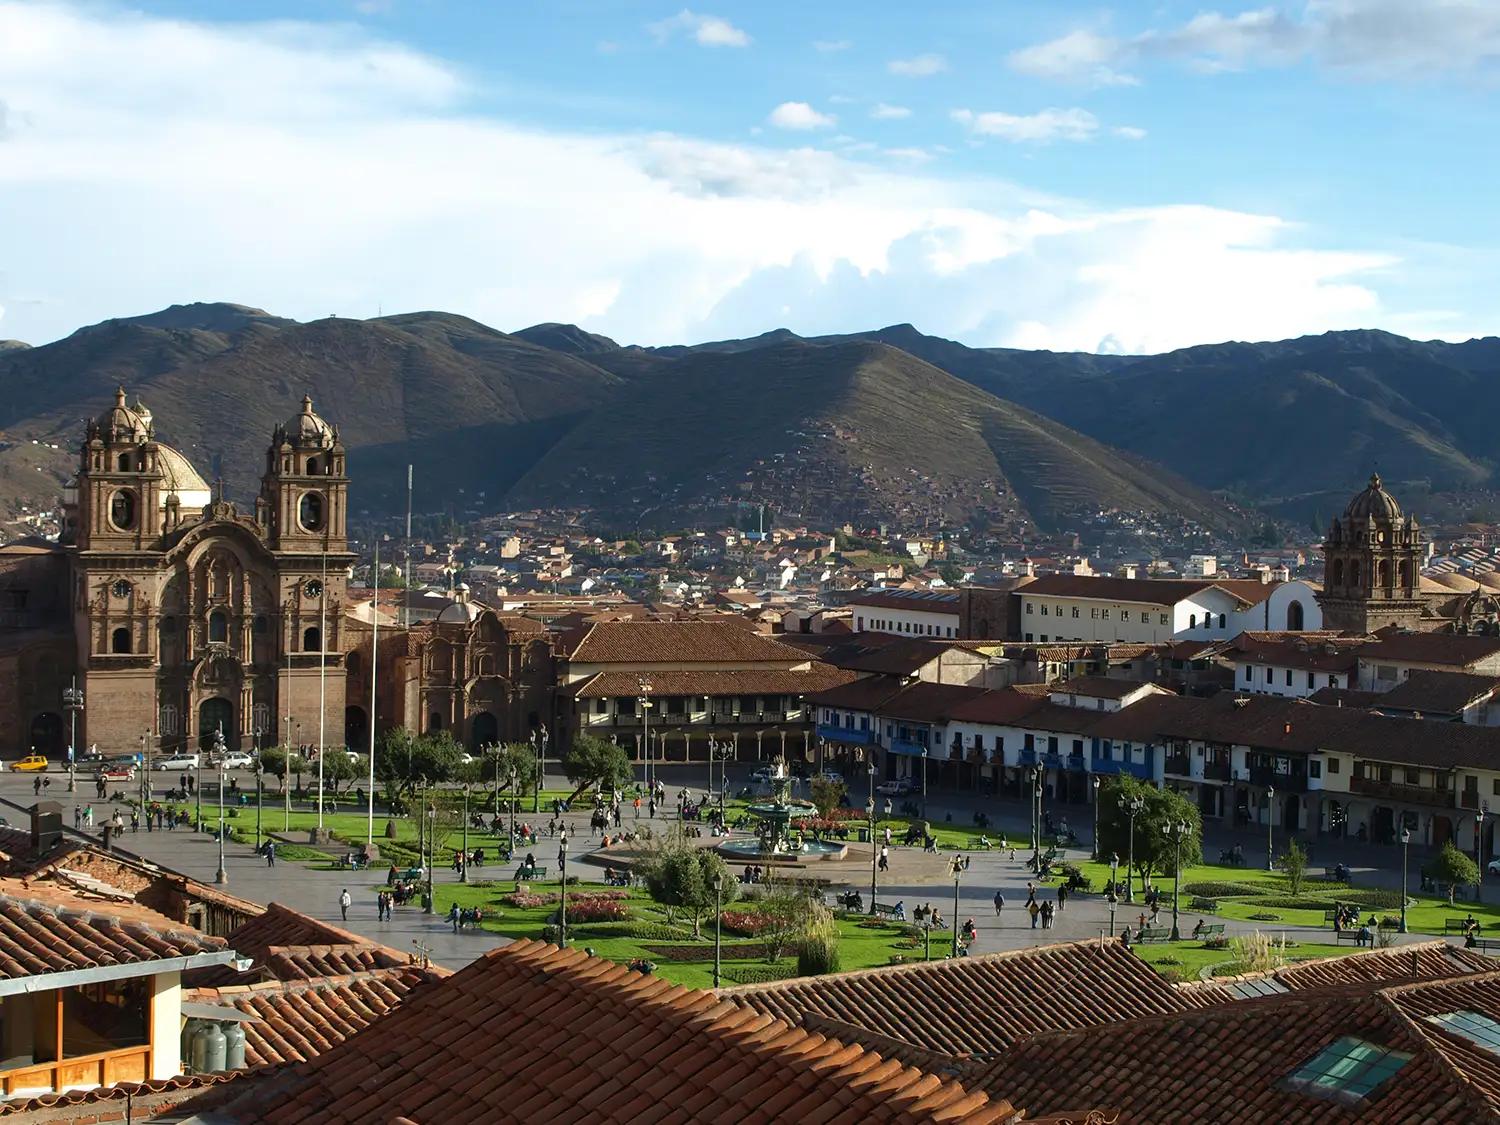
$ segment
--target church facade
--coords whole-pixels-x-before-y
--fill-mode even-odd
[[[26,633],[56,635],[60,624],[72,643],[48,648],[45,681],[3,721],[22,737],[22,746],[64,760],[69,737],[62,688],[74,684],[83,692],[76,746],[95,744],[105,754],[198,752],[220,731],[230,749],[281,743],[344,745],[345,691],[342,636],[348,572],[355,558],[347,551],[347,458],[336,428],[315,413],[310,399],[270,436],[259,492],[251,511],[242,511],[210,487],[182,454],[157,438],[151,412],[120,389],[112,406],[86,426],[76,480],[65,490],[63,540],[39,560],[6,559],[0,570],[0,591],[13,605],[33,598],[31,587],[55,580],[65,592],[59,609],[65,620],[36,620],[20,631],[21,659],[38,645]]]

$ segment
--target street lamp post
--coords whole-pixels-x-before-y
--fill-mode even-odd
[[[1122,811],[1127,812],[1129,827],[1129,841],[1127,877],[1126,903],[1133,903],[1134,837],[1134,826],[1135,818],[1144,809],[1144,801],[1141,797],[1137,796],[1129,799],[1122,799],[1120,803]]]
[[[513,767],[508,782],[509,830],[508,847],[513,850],[516,839],[515,830],[516,803],[517,805],[516,791],[518,787],[518,775]]]
[[[952,923],[952,932],[951,955],[956,960],[958,956],[959,936],[960,888],[962,869],[962,856],[955,855],[951,862],[951,872],[954,884],[954,901]]]
[[[68,782],[68,792],[73,793],[76,787],[77,721],[78,713],[84,709],[84,693],[77,687],[75,675],[72,680],[71,685],[63,691],[63,705],[70,717],[70,730],[68,756],[69,777]]]
[[[1112,888],[1107,896],[1110,917],[1109,936],[1114,938],[1115,934],[1115,920],[1118,898]]]
[[[1275,870],[1274,844],[1273,840],[1274,822],[1274,802],[1275,790],[1273,786],[1268,785],[1266,793],[1267,797],[1267,830],[1268,854],[1267,871]]]
[[[921,799],[922,817],[925,822],[927,818],[927,759],[928,753],[927,748],[924,744],[921,748]]]
[[[1042,828],[1043,810],[1043,801],[1045,770],[1041,765],[1035,765],[1032,770],[1033,785],[1032,796],[1034,813],[1033,852],[1039,857]]]
[[[540,813],[540,795],[544,781],[546,765],[546,753],[549,736],[549,732],[545,726],[541,726],[537,732],[538,764],[534,789],[534,802],[533,813]]]
[[[1179,909],[1181,848],[1191,829],[1187,821],[1181,820],[1171,827],[1174,845],[1174,894],[1172,906],[1172,918],[1171,941],[1180,941]]]
[[[468,865],[468,848],[469,806],[470,786],[466,783],[463,787],[463,816],[462,839],[462,854],[460,870],[460,882],[467,883]]]
[[[1483,853],[1483,824],[1488,815],[1488,805],[1485,801],[1476,813],[1475,821],[1476,825],[1476,855],[1478,874],[1478,880],[1476,884],[1476,902],[1482,901],[1482,889],[1485,863]]]
[[[716,897],[715,920],[715,935],[713,981],[713,988],[720,988],[721,974],[721,927],[723,878],[722,873],[716,873],[713,879]]]
[[[149,743],[150,731],[141,735],[141,769],[140,773],[141,781],[141,796],[142,814],[145,815],[150,802],[150,776],[151,763],[149,757]]]
[[[291,738],[293,721],[293,716],[289,715],[285,717],[287,737],[285,753],[283,759],[283,771],[280,779],[283,799],[284,813],[283,831],[289,831],[290,805],[290,797],[289,784],[291,773],[291,764],[293,751]]]
[[[1409,827],[1403,825],[1400,839],[1402,846],[1402,897],[1400,907],[1400,915],[1399,932],[1404,933],[1408,932],[1407,921],[1408,873],[1408,852],[1411,839],[1411,832]]]
[[[224,796],[225,792],[225,761],[228,754],[221,722],[213,736],[213,750],[218,755],[219,767],[218,792],[219,800],[218,842],[218,867],[215,877],[215,884],[227,884],[228,878],[225,862],[225,850],[224,846],[225,822]]]
[[[435,855],[435,829],[436,811],[435,806],[431,804],[429,799],[425,813],[426,819],[427,856],[426,869],[426,893],[423,913],[430,914],[434,913],[433,892],[433,866]]]
[[[869,912],[873,917],[876,907],[878,861],[879,849],[876,838],[876,822],[875,818],[876,806],[874,798],[874,784],[875,768],[872,763],[868,768],[868,789],[866,810],[868,819],[871,848],[871,891]]]
[[[1092,855],[1092,859],[1097,862],[1100,856],[1099,845],[1099,826],[1100,822],[1099,799],[1102,779],[1096,774],[1092,780],[1092,787],[1094,799],[1094,821]]]
[[[652,686],[649,680],[641,676],[638,680],[638,694],[637,701],[641,709],[642,727],[642,734],[640,747],[642,756],[642,775],[644,784],[649,793],[654,791],[651,772],[649,713],[652,705],[650,697]]]
[[[567,948],[567,920],[566,909],[567,875],[566,870],[568,842],[565,830],[560,837],[559,846],[560,886],[560,911],[559,948]]]
[[[194,791],[195,801],[195,830],[201,832],[203,824],[201,812],[201,781],[202,755],[200,747],[200,753],[196,755]]]
[[[254,764],[257,797],[256,802],[256,845],[257,851],[261,845],[262,829],[262,810],[263,776],[264,771],[262,762],[257,754]]]
[[[1112,894],[1116,893],[1115,889],[1117,886],[1117,872],[1119,861],[1118,853],[1112,852],[1110,859],[1110,866],[1111,870],[1110,881],[1110,891]]]

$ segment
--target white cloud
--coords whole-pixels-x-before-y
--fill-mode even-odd
[[[850,40],[844,39],[837,40],[820,40],[813,43],[814,49],[820,52],[827,53],[841,52],[851,49],[853,44]]]
[[[1121,50],[1119,41],[1088,30],[1076,30],[1057,39],[1011,52],[1007,60],[1012,69],[1034,77],[1071,82],[1090,86],[1133,85],[1137,79],[1114,68]]]
[[[668,136],[577,134],[524,128],[477,111],[464,76],[442,62],[341,27],[189,23],[86,6],[0,2],[0,87],[10,129],[0,162],[0,335],[42,343],[94,321],[198,299],[237,300],[301,319],[422,308],[447,309],[502,328],[565,319],[631,342],[663,343],[752,334],[781,323],[806,333],[851,331],[901,320],[972,344],[1156,350],[1215,339],[1275,338],[1390,321],[1381,289],[1398,281],[1395,260],[1378,252],[1311,246],[1318,236],[1272,216],[1176,205],[1121,209],[1049,197],[993,178],[944,178],[881,153],[876,164],[812,147],[781,150]],[[1410,332],[1461,338],[1479,326],[1444,314],[1401,322]],[[1447,309],[1443,300],[1425,296],[1413,309]]]
[[[895,75],[906,77],[929,77],[946,71],[948,67],[946,58],[940,54],[926,53],[909,58],[891,60],[887,65],[888,71]]]
[[[929,162],[932,158],[932,154],[923,148],[917,147],[898,147],[881,150],[885,156],[915,164]]]
[[[1038,77],[1096,86],[1135,82],[1124,68],[1153,59],[1178,59],[1201,73],[1294,65],[1306,62],[1364,79],[1447,77],[1492,66],[1500,56],[1500,4],[1487,0],[1309,0],[1298,14],[1270,6],[1236,12],[1202,11],[1180,25],[1151,29],[1131,37],[1113,37],[1082,29],[1011,53],[1007,61],[1015,70]]]
[[[660,41],[665,41],[680,33],[690,34],[698,45],[708,47],[748,47],[752,41],[748,34],[721,17],[700,14],[684,8],[675,15],[648,25],[648,30]]]
[[[953,111],[951,117],[977,135],[995,137],[1015,143],[1049,143],[1055,141],[1087,141],[1093,139],[1100,127],[1097,118],[1087,110],[1075,108],[1048,108],[1029,115],[1018,115],[1001,112],[975,112],[965,109]]]
[[[805,102],[788,101],[780,104],[768,115],[768,122],[779,128],[793,130],[813,130],[833,127],[837,120],[834,116],[821,113]]]
[[[912,112],[908,107],[883,103],[875,104],[870,113],[871,118],[878,120],[893,120],[909,118]]]
[[[1148,135],[1146,129],[1134,126],[1117,126],[1110,131],[1116,136],[1128,140],[1139,140],[1143,139]]]

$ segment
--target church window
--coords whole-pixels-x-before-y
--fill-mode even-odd
[[[346,668],[349,674],[354,675],[359,675],[362,670],[362,656],[360,652],[356,651],[352,651],[347,654],[346,659]]]
[[[1287,613],[1287,622],[1286,627],[1288,631],[1302,631],[1305,627],[1305,615],[1301,601],[1294,600],[1288,604]]]
[[[1331,584],[1335,586],[1343,585],[1344,576],[1344,563],[1342,559],[1337,559],[1333,561],[1331,571]]]
[[[1196,614],[1190,614],[1189,623],[1189,628],[1194,630],[1197,626],[1197,618]]]
[[[324,499],[320,493],[310,492],[302,496],[299,506],[299,522],[302,528],[307,531],[319,531],[323,529],[325,516],[324,507]]]
[[[316,475],[320,472],[318,458],[314,457],[308,459],[306,470],[307,475]]]
[[[312,652],[317,652],[322,650],[321,633],[317,627],[310,627],[304,630],[303,639],[303,651]]]
[[[429,717],[429,732],[440,732],[443,728],[443,716],[438,712],[432,712]]]
[[[216,610],[209,615],[208,622],[208,640],[212,643],[227,643],[227,615],[222,611]]]
[[[268,623],[267,618],[263,615],[259,615],[254,618],[252,627],[255,635],[265,635],[268,630]]]
[[[1359,560],[1351,560],[1349,567],[1349,586],[1358,587],[1361,585],[1361,566]]]
[[[1227,627],[1227,615],[1221,613],[1219,617],[1219,627],[1222,629]]]
[[[122,472],[130,471],[131,467],[131,459],[129,453],[121,453],[118,458],[118,470]]]
[[[159,717],[159,733],[163,735],[174,735],[178,733],[178,710],[173,704],[165,704],[160,708]]]
[[[481,676],[488,676],[494,674],[494,658],[490,655],[486,654],[477,657],[477,674]]]
[[[1391,584],[1391,565],[1389,560],[1380,560],[1378,564],[1379,586],[1388,588]]]
[[[110,651],[114,654],[131,654],[131,634],[129,628],[121,627],[115,629],[112,634]]]
[[[136,521],[136,499],[134,493],[128,490],[122,489],[114,492],[110,501],[109,516],[111,524],[118,530],[132,530]]]

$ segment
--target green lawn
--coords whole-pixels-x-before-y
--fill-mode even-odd
[[[1217,976],[1229,976],[1245,970],[1235,963],[1235,954],[1232,948],[1209,948],[1198,942],[1182,941],[1133,946],[1136,954],[1163,975],[1174,980],[1197,980],[1202,969],[1213,966]],[[1357,951],[1348,946],[1338,946],[1318,943],[1287,941],[1287,957],[1290,962],[1346,955]]]
[[[1305,880],[1299,899],[1291,898],[1288,881],[1283,874],[1256,868],[1199,864],[1184,869],[1181,876],[1182,894],[1181,908],[1186,912],[1195,893],[1191,888],[1201,884],[1222,884],[1206,896],[1218,900],[1220,917],[1261,923],[1266,929],[1284,926],[1331,929],[1323,914],[1336,902],[1358,904],[1362,917],[1400,916],[1398,892],[1361,886],[1357,879],[1353,886],[1312,878]],[[1450,906],[1445,898],[1413,894],[1409,900],[1407,919],[1410,932],[1442,935],[1446,918],[1461,918],[1471,912],[1487,931],[1500,932],[1500,903],[1471,903],[1460,901]],[[1108,864],[1085,862],[1079,865],[1094,887],[1103,887],[1111,871]],[[1153,876],[1153,885],[1170,894],[1174,882],[1169,874]],[[1142,890],[1138,878],[1135,885],[1138,901]]]
[[[598,955],[623,963],[644,957],[656,963],[661,978],[691,987],[704,988],[712,986],[713,932],[711,921],[705,922],[701,941],[691,938],[691,924],[679,922],[669,930],[665,914],[642,890],[632,889],[628,896],[630,920],[623,923],[569,923],[570,945],[590,948]],[[514,939],[544,940],[556,904],[520,909],[502,901],[516,887],[514,882],[503,880],[475,884],[441,883],[434,888],[435,913],[444,915],[455,901],[462,907],[480,906],[485,910],[484,928]],[[845,970],[890,964],[897,958],[921,961],[924,951],[921,937],[912,938],[913,927],[854,918],[839,918],[841,966]],[[773,964],[761,957],[749,958],[737,953],[753,943],[725,932],[722,943],[722,969],[727,973],[736,969],[795,971],[795,957],[785,957]],[[929,941],[933,959],[946,956],[951,947],[951,930],[934,930]],[[694,960],[671,961],[645,946],[666,946],[691,950]],[[569,887],[569,895],[612,889],[599,884],[582,884]],[[556,892],[556,882],[531,884],[535,892]],[[653,930],[649,937],[639,933],[646,925]],[[735,983],[727,974],[722,982],[725,986]]]

